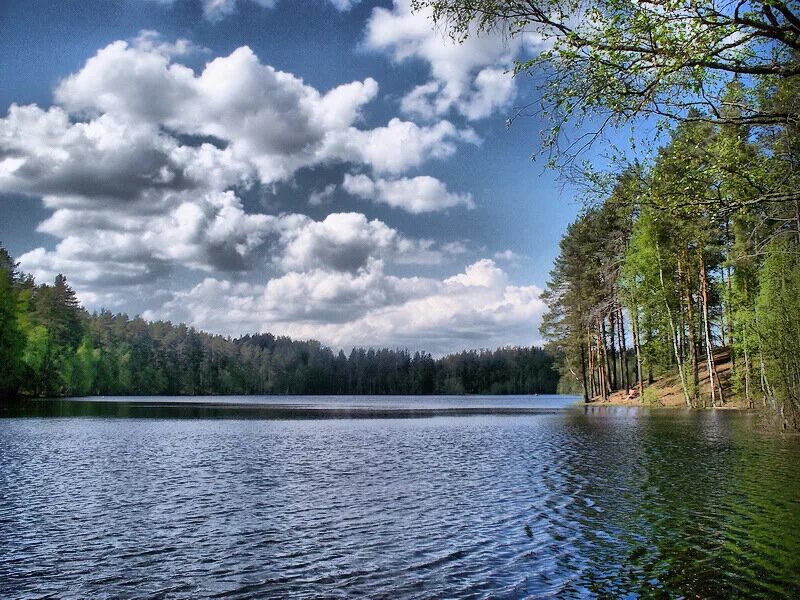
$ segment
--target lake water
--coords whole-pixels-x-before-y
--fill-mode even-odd
[[[379,598],[800,597],[800,439],[757,432],[753,414],[729,412],[700,412],[571,406],[575,399],[559,397],[421,398],[274,398],[132,399],[125,401],[36,401],[5,411],[0,419],[0,598],[374,597]]]

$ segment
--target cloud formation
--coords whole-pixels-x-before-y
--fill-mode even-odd
[[[430,69],[431,79],[413,89],[402,98],[401,108],[405,114],[428,119],[445,115],[454,110],[470,120],[478,120],[510,107],[516,94],[516,88],[511,73],[514,59],[523,48],[534,52],[541,48],[541,41],[534,33],[509,40],[495,34],[473,34],[461,43],[451,40],[446,33],[433,25],[428,10],[411,11],[411,0],[395,0],[392,9],[377,7],[373,11],[366,28],[365,43],[367,48],[386,53],[397,63],[416,60],[426,63]]]
[[[385,126],[363,130],[356,127],[364,107],[376,97],[379,84],[372,78],[346,83],[322,93],[295,76],[261,63],[249,47],[243,45],[229,55],[212,59],[198,75],[148,39],[144,45],[117,41],[100,50],[77,72],[64,79],[55,90],[56,101],[69,113],[93,119],[103,115],[136,127],[158,127],[177,134],[208,137],[219,141],[233,158],[255,169],[261,183],[266,184],[287,179],[303,167],[339,162],[354,162],[366,165],[378,172],[398,173],[420,165],[427,160],[447,158],[455,152],[457,143],[478,143],[478,139],[470,129],[459,129],[447,120],[424,126],[394,118]]]
[[[378,203],[382,203],[415,214],[439,211],[458,206],[463,206],[470,209],[475,207],[471,194],[467,193],[462,194],[450,192],[442,181],[430,176],[419,176],[411,178],[383,179],[384,178],[373,179],[363,174],[346,174],[342,185],[343,189],[352,195]]]
[[[318,269],[334,272],[346,272],[355,273],[366,268],[376,260],[386,260],[402,264],[438,264],[443,258],[432,240],[414,240],[404,237],[395,229],[376,219],[370,221],[362,213],[332,213],[320,222],[301,215],[283,215],[273,220],[275,230],[279,233],[280,252],[273,259],[274,264],[284,271],[310,271]]]
[[[38,230],[62,238],[53,251],[38,248],[19,257],[21,267],[43,281],[52,280],[56,273],[68,273],[79,289],[96,286],[116,286],[146,283],[166,274],[175,265],[206,271],[237,271],[245,269],[245,259],[273,230],[273,216],[245,213],[240,200],[230,191],[209,193],[200,196],[175,194],[163,197],[161,210],[149,213],[138,210],[141,205],[87,209],[81,206],[57,208],[51,216],[39,225]],[[57,207],[61,199],[48,198]]]
[[[470,251],[466,242],[411,238],[387,223],[358,212],[336,212],[317,219],[292,211],[276,214],[248,211],[244,201],[279,183],[292,185],[299,171],[334,165],[338,172],[349,171],[340,187],[350,195],[415,214],[475,206],[470,193],[451,191],[440,179],[408,172],[435,160],[447,160],[462,145],[482,142],[472,129],[439,117],[453,108],[471,120],[502,105],[502,82],[492,80],[494,64],[507,56],[486,46],[492,59],[472,57],[461,63],[446,52],[439,57],[410,17],[385,45],[400,61],[412,56],[436,62],[432,92],[406,96],[407,112],[431,118],[423,124],[394,117],[378,127],[365,127],[362,114],[378,94],[378,83],[369,77],[320,91],[296,76],[262,63],[247,45],[212,60],[196,72],[178,61],[182,56],[206,52],[186,40],[169,43],[147,30],[132,41],[113,41],[56,86],[53,107],[12,105],[0,122],[0,192],[39,197],[52,214],[37,227],[58,241],[52,249],[36,248],[19,257],[21,267],[43,281],[65,272],[85,300],[125,308],[122,298],[150,293],[148,317],[173,319],[232,336],[255,330],[319,339],[338,348],[355,344],[423,347],[435,352],[537,341],[534,323],[543,308],[537,287],[514,285],[492,259],[477,260],[452,277],[402,276],[404,265],[437,265],[439,270]],[[168,276],[187,270],[201,272],[206,279],[184,291],[163,289]],[[334,199],[339,185],[325,182],[308,197],[309,204],[319,206]],[[205,3],[212,14],[229,15],[237,3],[230,0]],[[404,16],[395,11],[373,12],[373,18]]]
[[[465,348],[484,348],[506,344],[512,339],[521,344],[532,344],[539,341],[535,326],[544,309],[539,289],[533,286],[517,286],[510,284],[504,271],[491,260],[484,259],[467,266],[463,272],[442,280],[427,278],[402,278],[386,275],[381,262],[377,261],[354,273],[325,271],[318,268],[305,273],[291,273],[269,282],[266,286],[237,285],[210,277],[191,289],[178,293],[160,309],[146,314],[148,318],[167,318],[222,333],[246,330],[268,331],[300,338],[314,338],[338,348],[348,348],[354,345],[423,348],[441,354]]]
[[[43,280],[51,280],[59,272],[69,273],[78,287],[134,285],[150,282],[169,271],[170,266],[178,265],[204,271],[234,272],[257,267],[246,260],[256,248],[263,246],[269,253],[271,266],[283,273],[321,271],[355,273],[380,260],[394,264],[437,265],[453,254],[448,245],[439,248],[434,241],[407,238],[378,219],[369,220],[362,213],[332,213],[319,222],[301,214],[262,215],[246,213],[235,193],[229,191],[209,194],[199,198],[176,194],[169,198],[173,205],[168,209],[152,214],[140,213],[137,205],[87,211],[82,208],[59,207],[37,230],[62,238],[53,251],[38,248],[19,257],[22,268]]]
[[[175,138],[165,134],[154,124],[121,119],[115,114],[103,114],[92,120],[73,123],[68,113],[59,107],[52,107],[45,111],[34,105],[20,106],[12,104],[5,119],[0,119],[0,191],[51,197],[52,204],[93,205],[99,202],[127,202],[147,198],[156,201],[160,194],[196,189],[221,189],[249,183],[251,167],[237,159],[229,148],[221,149],[209,143],[184,147]]]
[[[80,69],[60,82],[55,91],[56,105],[45,110],[34,105],[10,107],[6,118],[0,118],[0,191],[42,197],[46,207],[56,211],[38,230],[61,239],[53,251],[39,248],[19,257],[24,268],[49,279],[56,272],[72,273],[78,282],[100,284],[136,283],[164,275],[177,266],[206,271],[235,271],[245,269],[251,256],[285,220],[270,215],[246,213],[238,191],[290,180],[299,169],[336,163],[354,163],[377,173],[400,174],[429,160],[451,157],[459,143],[478,143],[475,133],[444,121],[422,126],[395,118],[377,129],[358,129],[362,108],[376,96],[379,86],[372,78],[342,84],[324,93],[304,83],[302,79],[262,63],[246,45],[210,61],[198,74],[174,59],[194,49],[188,42],[164,43],[156,33],[145,30],[133,42],[116,41],[101,49]],[[399,254],[424,262],[440,261],[441,255],[425,241],[410,242],[393,231]],[[301,244],[312,225],[298,222],[295,245]],[[334,192],[328,186],[316,200],[320,201]],[[340,260],[353,260],[357,252]]]

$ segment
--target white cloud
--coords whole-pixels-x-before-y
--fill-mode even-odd
[[[495,260],[504,261],[513,264],[517,263],[522,260],[523,256],[510,250],[511,249],[507,249],[503,251],[496,252],[493,256]]]
[[[196,326],[235,335],[254,330],[317,338],[333,345],[408,345],[443,352],[459,348],[535,342],[535,321],[542,309],[538,288],[513,285],[492,260],[481,260],[449,278],[401,277],[391,272],[400,265],[443,265],[468,251],[464,242],[441,243],[408,237],[382,221],[357,213],[333,213],[319,221],[295,212],[277,215],[248,213],[241,199],[243,190],[290,180],[300,168],[351,162],[367,173],[346,176],[341,187],[351,194],[417,214],[474,204],[470,194],[454,192],[434,176],[403,176],[428,161],[452,157],[460,143],[481,143],[475,133],[445,120],[423,125],[395,118],[377,129],[359,129],[363,107],[377,96],[378,84],[368,77],[321,92],[299,78],[261,63],[247,46],[213,60],[197,73],[174,60],[197,49],[187,42],[165,43],[156,33],[145,31],[133,42],[115,42],[97,52],[84,66],[58,84],[52,108],[13,105],[0,121],[0,191],[38,196],[52,213],[37,229],[59,240],[53,249],[37,248],[18,257],[22,268],[45,282],[64,271],[86,301],[124,307],[123,296],[153,293],[150,304],[163,304],[146,315],[187,321]],[[213,274],[193,288],[160,300],[154,282],[181,267]],[[255,267],[257,260],[271,276],[265,284],[235,283],[225,274]],[[480,100],[481,82],[470,86],[470,104],[478,115],[495,100]],[[332,183],[311,194],[309,203],[320,203],[333,196],[338,186]],[[484,77],[487,89],[494,85],[491,72]],[[219,3],[213,10],[226,10],[234,3]]]
[[[0,119],[0,191],[42,196],[45,206],[56,212],[38,228],[60,239],[54,250],[37,249],[21,257],[23,267],[47,279],[57,272],[67,272],[88,291],[90,285],[132,284],[168,274],[174,267],[221,271],[242,270],[256,250],[290,220],[299,228],[282,261],[301,260],[300,245],[311,240],[322,253],[324,237],[305,237],[313,229],[326,227],[298,214],[289,218],[247,213],[236,192],[258,184],[266,186],[291,178],[299,168],[338,162],[359,163],[379,173],[400,173],[431,159],[445,159],[454,153],[458,142],[478,143],[473,131],[459,129],[446,120],[425,127],[393,118],[384,128],[358,130],[361,108],[377,94],[378,84],[372,79],[345,83],[323,94],[293,75],[263,65],[247,46],[209,62],[199,75],[172,59],[191,50],[188,43],[165,44],[154,32],[145,31],[132,43],[117,41],[98,51],[80,70],[62,81],[54,92],[58,105],[45,110],[35,106],[11,106],[6,117]],[[373,228],[360,249],[354,237],[347,248],[331,246],[327,261],[391,257],[396,262],[439,263],[444,255],[428,240],[408,240],[386,225],[360,216],[359,227]],[[321,201],[336,190],[333,183],[310,200]],[[380,246],[378,234],[392,237],[391,244]],[[343,227],[352,221],[332,215]],[[281,229],[284,243],[291,237]]]
[[[173,264],[206,271],[225,271],[240,270],[245,267],[244,259],[273,231],[273,216],[245,214],[239,199],[231,192],[218,192],[196,197],[180,193],[163,198],[169,206],[154,214],[139,211],[137,205],[126,207],[111,207],[89,211],[83,208],[58,208],[52,216],[39,225],[38,230],[62,238],[53,251],[38,248],[19,257],[21,267],[43,281],[50,280],[58,273],[68,273],[79,289],[95,286],[127,285],[143,283],[165,274]]]
[[[412,12],[409,0],[395,0],[393,9],[375,8],[367,24],[365,43],[368,48],[386,53],[397,63],[418,59],[428,64],[432,79],[410,91],[401,101],[401,108],[406,114],[429,119],[444,115],[453,109],[472,121],[485,118],[497,111],[507,109],[515,97],[516,89],[510,73],[514,58],[524,48],[536,52],[540,47],[540,39],[532,33],[520,38],[507,39],[495,34],[472,34],[462,43],[455,42],[443,31],[434,26],[427,10]]]
[[[474,203],[470,194],[466,193],[462,194],[450,192],[442,181],[430,176],[419,176],[411,178],[387,179],[372,179],[368,176],[362,174],[356,175],[346,174],[343,181],[343,189],[352,195],[375,202],[385,204],[415,214],[438,211],[457,206],[464,206],[468,208],[474,208]]]
[[[240,47],[227,56],[211,60],[199,75],[183,65],[171,62],[169,57],[154,50],[118,41],[100,50],[83,68],[60,83],[55,92],[56,100],[72,113],[113,115],[117,119],[139,124],[162,125],[181,134],[212,136],[227,142],[236,159],[254,164],[263,183],[285,179],[301,167],[337,158],[319,154],[326,135],[334,131],[346,131],[359,117],[361,107],[376,95],[379,86],[373,79],[349,83],[322,94],[293,75],[262,64],[249,47]]]
[[[369,259],[388,251],[394,251],[400,240],[397,231],[378,220],[368,221],[362,213],[336,213],[330,215],[320,222],[310,220],[299,226],[295,224],[282,232],[282,239],[285,245],[283,254],[279,260],[280,266],[286,271],[307,271],[317,268],[325,268],[330,270],[355,272],[366,266]]]
[[[338,348],[348,348],[354,345],[396,346],[427,349],[439,354],[466,348],[489,347],[511,343],[526,345],[538,342],[536,325],[545,308],[539,297],[541,290],[533,286],[517,286],[510,284],[505,273],[491,260],[483,259],[467,267],[463,272],[443,280],[427,278],[401,278],[385,275],[380,260],[354,273],[333,273],[317,269],[302,273],[292,273],[271,281],[261,289],[254,286],[235,286],[229,282],[209,279],[190,290],[178,293],[160,309],[146,313],[148,318],[167,318],[221,333],[234,333],[246,330],[268,331],[300,338],[314,338]]]
[[[410,240],[378,219],[368,220],[362,213],[332,213],[320,222],[301,215],[284,215],[276,219],[275,228],[279,233],[280,250],[273,260],[276,265],[284,271],[304,272],[319,269],[330,271],[354,273],[367,267],[376,260],[387,260],[403,264],[436,264],[442,261],[442,254],[433,247],[434,243],[429,240]]]
[[[141,49],[162,54],[168,57],[180,56],[184,56],[197,53],[210,53],[210,50],[204,47],[198,46],[189,40],[180,38],[173,43],[168,42],[163,39],[158,31],[145,29],[140,31],[139,35],[133,40],[134,45]]]
[[[334,183],[332,183],[327,185],[323,188],[310,193],[308,203],[313,206],[320,206],[330,201],[335,193],[338,186]]]
[[[453,242],[449,242],[442,245],[442,251],[452,256],[464,254],[468,252],[468,247],[464,242],[458,241]]]
[[[356,5],[360,3],[360,0],[328,0],[329,3],[340,12],[346,12]]]
[[[398,173],[418,166],[427,160],[447,158],[454,153],[458,142],[478,143],[478,139],[470,129],[460,130],[447,120],[424,126],[394,118],[386,126],[368,130],[355,128],[364,106],[377,96],[378,84],[373,78],[342,84],[323,94],[297,77],[261,63],[249,47],[240,47],[227,56],[214,58],[198,75],[148,44],[143,45],[117,41],[98,51],[81,70],[63,80],[56,89],[55,98],[69,113],[93,116],[104,114],[123,122],[164,127],[180,134],[210,136],[222,141],[237,160],[254,166],[263,185],[287,179],[301,168],[325,163],[351,161],[367,165],[379,172]]]
[[[163,209],[149,214],[139,211],[140,203],[89,211],[82,207],[61,206],[37,228],[62,239],[52,251],[38,248],[19,257],[21,268],[42,280],[51,280],[59,272],[68,273],[79,291],[109,286],[138,285],[164,275],[177,265],[208,272],[240,271],[255,266],[247,260],[262,245],[269,251],[272,267],[286,274],[315,272],[356,274],[377,264],[437,265],[453,254],[439,247],[431,240],[408,238],[379,220],[368,220],[362,213],[332,213],[319,222],[300,214],[267,215],[246,213],[237,197],[229,191],[207,194],[199,198],[179,192],[165,197]],[[59,199],[47,197],[46,201],[59,205]]]
[[[200,0],[204,16],[207,20],[213,23],[220,21],[236,12],[237,6],[240,2],[237,0]],[[275,5],[277,0],[248,0],[249,2],[266,9],[272,9]],[[171,3],[176,0],[155,0],[164,3]]]
[[[419,295],[430,293],[435,287],[435,282],[422,278],[401,278],[384,274],[382,261],[370,261],[365,267],[355,272],[332,272],[317,268],[304,272],[291,272],[268,282],[260,299],[262,309],[274,318],[283,321],[294,321],[315,322],[323,324],[348,322],[380,307],[401,303]]]
[[[392,118],[386,126],[364,131],[351,128],[345,131],[333,131],[326,142],[322,155],[370,165],[375,172],[382,173],[398,174],[419,166],[430,159],[446,159],[455,153],[457,142],[479,144],[481,141],[472,129],[458,130],[450,121],[442,121],[430,126],[420,126],[415,123]]]
[[[80,198],[108,201],[129,201],[159,192],[212,188],[217,189],[249,183],[250,167],[235,158],[229,149],[222,150],[208,143],[194,147],[182,146],[173,138],[164,134],[155,125],[121,120],[116,115],[104,114],[91,121],[72,123],[68,114],[57,106],[44,111],[36,106],[18,106],[12,104],[6,118],[0,120],[0,191],[60,197],[73,202]]]

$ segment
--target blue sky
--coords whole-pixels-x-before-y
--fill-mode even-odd
[[[0,8],[0,241],[42,282],[63,271],[87,306],[180,321],[230,336],[260,330],[319,340],[339,348],[355,345],[401,346],[441,353],[458,349],[537,343],[542,304],[538,298],[557,250],[559,238],[578,209],[573,193],[529,157],[538,150],[538,131],[547,125],[531,117],[505,127],[515,108],[536,100],[528,80],[513,81],[507,71],[514,57],[531,56],[540,47],[534,38],[509,42],[483,37],[456,48],[420,14],[410,14],[406,3],[329,0],[135,0],[84,2],[4,2]]]

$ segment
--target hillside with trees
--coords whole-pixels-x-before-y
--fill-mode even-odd
[[[685,403],[689,407],[724,406],[727,391],[751,406],[764,405],[787,427],[800,426],[800,171],[800,134],[797,121],[788,121],[780,127],[758,128],[741,123],[738,118],[719,123],[692,112],[689,118],[677,124],[650,164],[631,166],[616,177],[612,189],[600,202],[589,206],[567,230],[545,295],[549,310],[541,329],[561,357],[561,369],[577,383],[585,397],[607,398],[612,391],[636,385],[642,398],[653,378],[676,373]],[[768,97],[773,106],[783,98],[794,98],[798,80],[784,80],[773,86]],[[723,347],[731,360],[728,390],[723,387],[715,357]],[[725,111],[742,99],[741,85],[729,84]],[[707,393],[701,394],[701,376],[707,381]]]
[[[31,276],[18,272],[12,257],[0,246],[0,384],[0,399],[18,396],[155,395],[258,394],[530,394],[555,392],[558,379],[551,356],[539,348],[501,348],[494,351],[467,351],[435,359],[429,353],[395,349],[354,348],[350,353],[336,352],[316,341],[298,341],[265,333],[233,339],[162,321],[151,322],[105,311],[91,314],[82,308],[63,274],[56,277],[52,285],[36,283]]]

